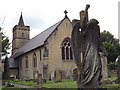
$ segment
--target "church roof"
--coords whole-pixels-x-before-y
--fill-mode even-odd
[[[23,55],[23,54],[35,49],[43,45],[44,45],[45,41],[51,34],[55,29],[56,31],[56,29],[60,24],[66,17],[65,18],[52,26],[47,29],[36,36],[27,42],[20,48],[16,51],[17,52],[13,54],[14,58],[19,57],[17,56]]]
[[[24,26],[24,23],[22,13],[21,14],[18,24],[20,26]]]

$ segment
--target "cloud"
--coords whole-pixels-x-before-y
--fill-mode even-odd
[[[29,15],[24,17],[25,25],[27,25],[33,28],[34,28],[38,29],[39,27],[39,29],[44,26],[45,26],[46,22],[45,23],[44,19],[39,16],[35,15]]]

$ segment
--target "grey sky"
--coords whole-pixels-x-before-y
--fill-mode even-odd
[[[79,19],[79,13],[80,11],[85,9],[85,5],[88,4],[92,5],[91,6],[89,10],[89,19],[95,18],[96,19],[99,21],[99,26],[100,24],[101,31],[106,30],[110,31],[117,39],[118,37],[118,0],[3,0],[1,1],[0,10],[1,12],[0,17],[6,17],[5,20],[4,24],[2,25],[4,28],[4,32],[5,32],[7,36],[9,36],[12,41],[12,29],[14,25],[18,24],[18,22],[21,12],[23,13],[23,17],[26,25],[29,25],[31,28],[31,38],[38,34],[52,25],[61,20],[64,18],[64,10],[67,10],[68,12],[68,16],[70,19],[71,20],[75,19]]]

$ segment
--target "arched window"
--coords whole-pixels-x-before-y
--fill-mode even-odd
[[[25,57],[26,64],[26,68],[28,68],[28,56]]]
[[[36,67],[37,67],[37,57],[35,52],[33,55],[33,66]]]
[[[47,47],[44,47],[44,55],[43,53],[44,60],[48,60],[48,55],[49,51]]]
[[[42,54],[41,49],[39,50],[40,54],[40,62],[42,59]]]
[[[70,38],[68,37],[64,39],[61,46],[62,60],[72,60],[73,58],[73,56],[70,42]]]

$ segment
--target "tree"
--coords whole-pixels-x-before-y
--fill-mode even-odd
[[[11,49],[10,48],[9,38],[2,32],[1,27],[0,29],[0,38],[1,36],[0,42],[2,49],[1,51],[0,49],[2,56],[8,55],[6,54],[9,54],[7,50]]]
[[[4,72],[2,74],[2,79],[8,79],[9,77],[9,64],[8,57],[6,57],[4,63]]]
[[[113,35],[108,31],[104,31],[102,32],[101,33],[101,41],[103,45],[106,49],[108,54],[108,63],[111,62],[115,62],[115,58],[116,59],[119,54],[120,56],[120,49],[119,40],[113,37],[115,36]]]

